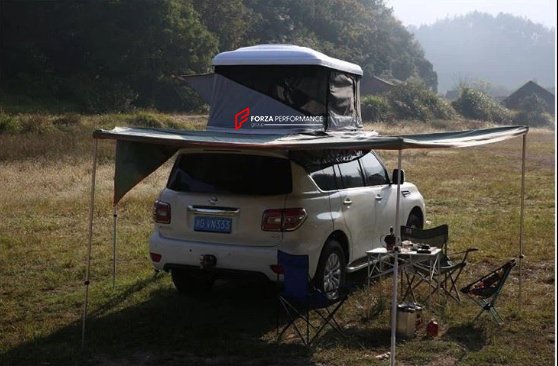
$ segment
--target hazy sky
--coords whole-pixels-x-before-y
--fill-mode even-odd
[[[524,17],[548,27],[556,27],[556,0],[385,0],[386,5],[393,8],[395,16],[406,26],[411,25],[431,24],[438,19],[442,19],[447,16],[462,15],[475,10],[495,15],[502,12]]]

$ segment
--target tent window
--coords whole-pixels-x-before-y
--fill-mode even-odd
[[[290,161],[286,159],[263,156],[226,154],[199,153],[201,154],[184,154],[179,157],[171,173],[167,187],[172,190],[180,192],[232,194],[259,195],[272,195],[287,194],[292,191],[292,181]]]
[[[232,65],[230,66],[215,66],[215,72],[238,83],[275,99],[297,110],[305,115],[326,115],[326,98],[328,91],[327,81],[329,70],[320,66],[297,65]]]
[[[331,71],[329,109],[330,113],[342,116],[355,116],[356,114],[356,81],[353,76],[344,73]]]

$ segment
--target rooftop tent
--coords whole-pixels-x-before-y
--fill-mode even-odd
[[[359,83],[363,70],[357,65],[330,57],[309,48],[290,45],[261,45],[220,53],[212,60],[216,71],[209,84],[207,77],[203,79],[186,77],[185,81],[202,95],[206,95],[211,90],[208,130],[250,133],[267,133],[284,134],[312,130],[316,131],[333,130],[354,130],[362,127],[360,108]]]

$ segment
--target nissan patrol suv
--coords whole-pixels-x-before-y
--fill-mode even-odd
[[[336,296],[336,291],[343,282],[346,272],[362,268],[366,251],[383,245],[382,239],[394,224],[397,188],[379,157],[371,151],[356,159],[319,168],[305,167],[289,158],[289,153],[199,149],[183,149],[179,153],[165,188],[154,205],[155,229],[150,239],[150,255],[156,269],[170,271],[176,288],[183,292],[208,290],[217,278],[230,278],[248,274],[260,274],[274,281],[276,276],[273,270],[278,250],[307,255],[315,283],[331,296]],[[402,182],[401,187],[401,202],[402,222],[410,226],[422,227],[424,219],[424,204],[422,196],[413,184]]]

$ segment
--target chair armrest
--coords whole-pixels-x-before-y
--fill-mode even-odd
[[[463,254],[471,252],[478,251],[479,249],[475,247],[471,247],[463,251],[457,252],[452,252],[448,253],[448,255],[452,255]]]

